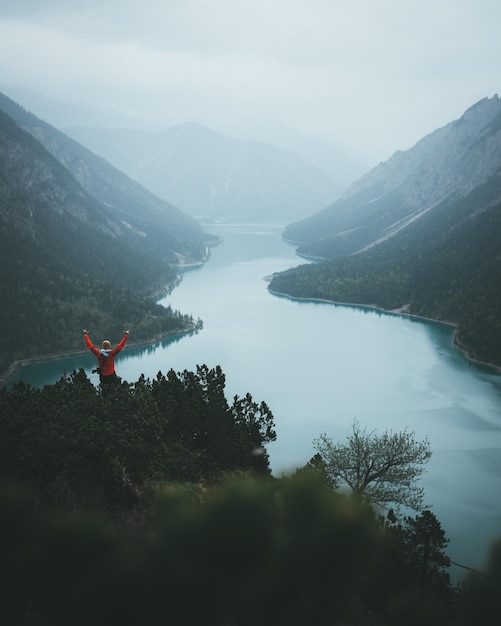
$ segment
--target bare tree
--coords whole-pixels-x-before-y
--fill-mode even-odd
[[[423,510],[423,488],[417,486],[417,481],[425,470],[424,465],[432,455],[427,437],[422,441],[415,441],[414,432],[405,431],[396,433],[386,431],[380,435],[362,429],[356,419],[353,424],[353,434],[349,436],[346,444],[336,444],[325,433],[313,442],[320,456],[311,461],[313,465],[321,464],[329,483],[335,488],[349,487],[354,494],[372,504],[378,505],[384,508],[404,506],[417,511]]]

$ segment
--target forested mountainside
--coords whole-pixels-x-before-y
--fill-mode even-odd
[[[162,200],[110,164],[105,160],[51,126],[25,110],[7,97],[0,94],[0,109],[9,115],[18,125],[36,138],[72,175],[75,179],[89,194],[100,202],[102,215],[110,222],[110,230],[115,236],[126,239],[142,248],[147,239],[149,250],[172,262],[198,262],[204,257],[205,243],[216,238],[204,232],[197,221],[183,213],[177,207]]]
[[[190,215],[202,218],[222,217],[236,219],[280,219],[286,222],[304,217],[342,193],[346,187],[308,159],[292,151],[278,148],[261,141],[236,139],[195,123],[184,123],[159,132],[151,132],[117,129],[69,128],[69,134],[159,196],[174,203]]]
[[[0,103],[31,127],[32,135],[21,128],[10,115],[0,111],[0,322],[0,373],[17,359],[59,353],[81,348],[81,328],[88,327],[115,339],[127,324],[133,327],[135,340],[147,339],[168,331],[188,329],[192,323],[192,318],[157,305],[148,296],[173,284],[177,277],[173,264],[185,261],[203,261],[206,253],[206,240],[211,239],[193,220],[155,197],[74,142],[23,111],[7,98],[1,98]],[[34,135],[42,136],[59,158],[55,158]]]
[[[270,290],[295,297],[318,298],[347,303],[373,305],[389,310],[404,307],[409,313],[458,324],[457,341],[474,358],[501,366],[501,167],[484,183],[461,199],[447,199],[394,236],[358,254],[314,264],[307,264],[275,275],[270,284]]]
[[[461,118],[426,136],[408,151],[395,153],[389,160],[381,164],[356,181],[340,199],[307,219],[290,225],[285,229],[284,238],[300,243],[298,253],[311,257],[334,258],[352,254],[398,233],[428,212],[433,211],[445,200],[460,199],[485,182],[501,167],[501,101],[497,95],[482,100],[466,111]]]

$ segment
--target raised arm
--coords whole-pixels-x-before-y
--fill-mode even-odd
[[[128,338],[129,334],[130,331],[128,329],[123,331],[124,335],[122,339],[116,347],[112,350],[111,354],[115,355],[122,350],[126,343]]]
[[[84,328],[83,333],[84,339],[88,348],[91,351],[97,356],[99,355],[99,349],[95,346],[92,343],[88,335],[88,330]]]

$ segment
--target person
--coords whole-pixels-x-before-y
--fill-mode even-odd
[[[106,387],[117,382],[118,378],[115,369],[115,357],[124,347],[129,335],[129,330],[124,330],[124,335],[121,341],[112,350],[110,341],[104,339],[101,349],[93,345],[88,335],[89,330],[85,329],[83,331],[85,341],[90,351],[94,353],[97,358],[98,362],[97,372],[99,373],[101,386]]]

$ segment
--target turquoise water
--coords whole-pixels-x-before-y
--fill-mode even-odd
[[[182,283],[164,302],[203,320],[204,328],[198,333],[157,343],[146,348],[127,347],[117,360],[117,372],[125,379],[135,381],[141,373],[152,379],[159,371],[195,369],[197,364],[220,365],[226,375],[227,399],[250,392],[256,401],[265,400],[275,415],[277,441],[268,447],[274,474],[289,472],[306,463],[315,454],[313,440],[322,433],[341,441],[349,435],[354,418],[370,430],[409,430],[429,439],[433,454],[422,482],[426,492],[425,498],[451,540],[448,552],[453,560],[473,568],[483,565],[491,541],[501,533],[501,376],[492,369],[472,364],[452,344],[453,330],[450,326],[372,310],[314,302],[300,302],[269,294],[264,278],[272,273],[305,262],[294,255],[294,248],[280,239],[280,225],[213,225],[209,229],[223,237],[224,243],[214,249],[206,266],[185,272]],[[93,355],[88,353],[65,359],[34,364],[22,368],[16,377],[37,386],[52,383],[64,374],[82,366],[97,385],[97,376],[90,372],[95,365]],[[93,329],[92,339],[100,342],[99,329]]]

